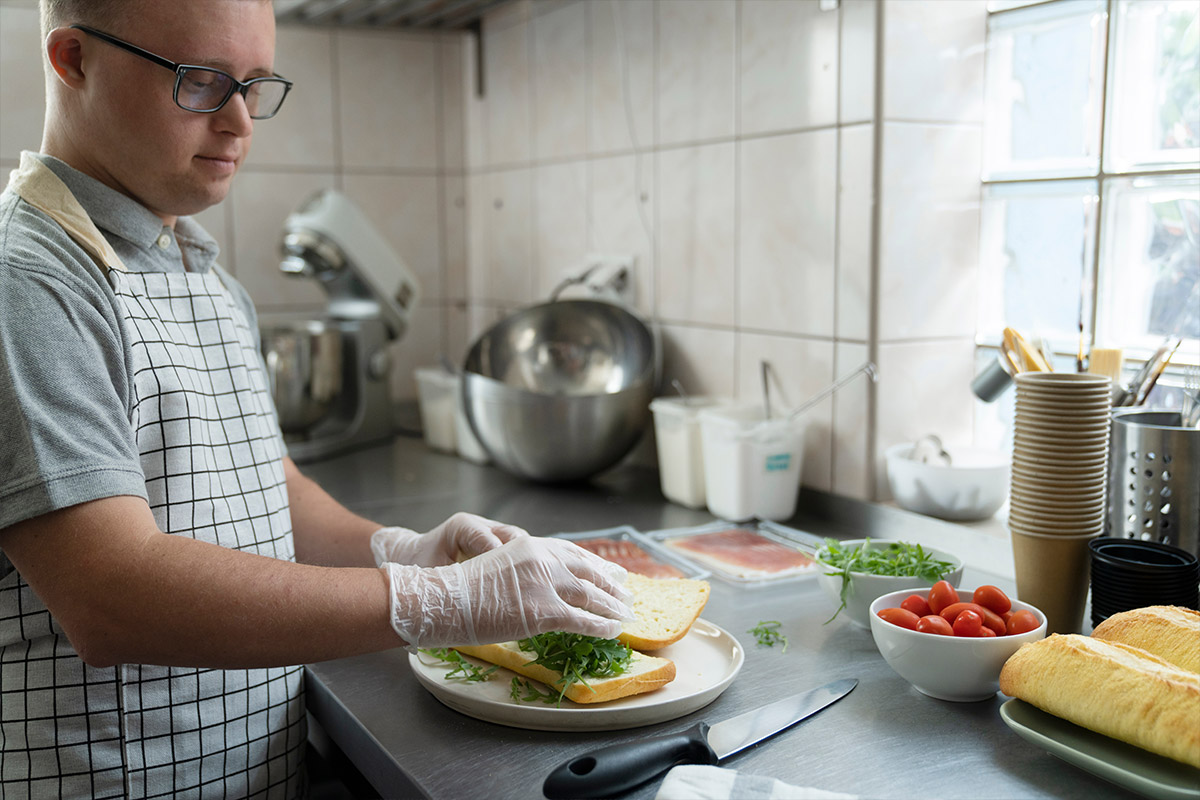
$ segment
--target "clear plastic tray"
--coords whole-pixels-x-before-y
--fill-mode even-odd
[[[700,526],[684,528],[658,530],[645,534],[646,538],[660,545],[665,550],[695,564],[699,569],[710,569],[715,576],[738,585],[750,586],[769,584],[815,577],[821,569],[811,558],[812,554],[823,541],[820,537],[773,522],[741,523],[718,521]],[[673,543],[709,534],[717,533],[731,529],[748,530],[770,543],[775,544],[809,557],[810,563],[804,565],[771,572],[740,566],[715,557],[707,559],[693,552],[677,549]]]
[[[556,538],[561,538],[577,542],[592,539],[604,539],[616,542],[629,542],[644,551],[657,564],[674,568],[682,574],[676,577],[699,579],[707,578],[711,573],[710,569],[698,565],[692,561],[676,554],[630,526],[621,526],[607,529],[556,534]]]

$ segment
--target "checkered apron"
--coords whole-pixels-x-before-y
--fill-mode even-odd
[[[294,798],[306,790],[302,762],[306,738],[302,667],[226,670],[130,665],[94,669],[79,659],[59,625],[15,570],[0,579],[0,796],[4,798]],[[106,269],[122,308],[131,346],[135,405],[131,417],[151,508],[160,530],[274,558],[295,560],[282,456],[282,439],[249,324],[216,273],[128,273],[62,182],[38,161],[15,172],[30,171],[17,188],[25,199],[49,214]]]

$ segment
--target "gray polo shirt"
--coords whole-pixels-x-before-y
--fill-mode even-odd
[[[0,196],[0,530],[23,520],[91,500],[120,495],[147,496],[130,419],[134,402],[129,341],[124,330],[120,305],[106,275],[57,223],[6,189]],[[142,205],[50,156],[37,156],[66,184],[131,272],[217,272],[256,332],[257,328],[254,306],[245,290],[217,264],[218,246],[202,227],[186,216],[179,218],[173,231]]]

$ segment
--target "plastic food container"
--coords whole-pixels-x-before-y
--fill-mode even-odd
[[[705,472],[699,416],[702,411],[723,404],[718,399],[698,398],[657,398],[650,403],[654,421],[661,489],[664,495],[669,501],[691,508],[704,508],[706,504]]]
[[[708,508],[715,516],[734,521],[743,521],[755,518],[766,520],[785,520],[794,514],[801,480],[804,443],[804,426],[799,420],[790,421],[785,418],[765,420],[763,408],[752,406],[735,406],[702,410],[699,415],[703,442],[706,500]]]
[[[457,452],[457,410],[459,403],[458,376],[439,368],[423,368],[415,369],[418,391],[419,405],[425,443],[432,449],[452,453]]]
[[[604,557],[614,554],[610,559],[633,571],[653,577],[679,577],[693,579],[701,579],[711,575],[710,571],[676,555],[630,526],[620,526],[608,529],[556,534],[556,537],[584,544],[585,548]],[[649,571],[638,570],[636,563],[624,563],[626,559],[619,557],[623,554],[637,559],[646,558],[653,570]]]
[[[456,375],[456,386],[455,391],[456,405],[455,428],[456,448],[460,457],[477,464],[488,464],[491,459],[489,454],[480,442],[472,428],[466,412],[464,395],[459,385],[459,381]]]
[[[653,531],[645,535],[664,550],[704,569],[711,569],[713,575],[741,586],[773,585],[779,582],[817,576],[822,567],[810,557],[823,540],[813,535],[770,522],[742,524],[722,520],[701,526]]]

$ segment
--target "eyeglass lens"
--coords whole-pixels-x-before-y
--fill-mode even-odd
[[[227,74],[213,70],[189,67],[179,69],[176,101],[183,108],[196,111],[212,111],[221,106],[234,89],[233,79]],[[248,112],[252,118],[265,118],[273,116],[279,109],[288,90],[285,82],[277,79],[265,78],[248,82],[244,95]]]

